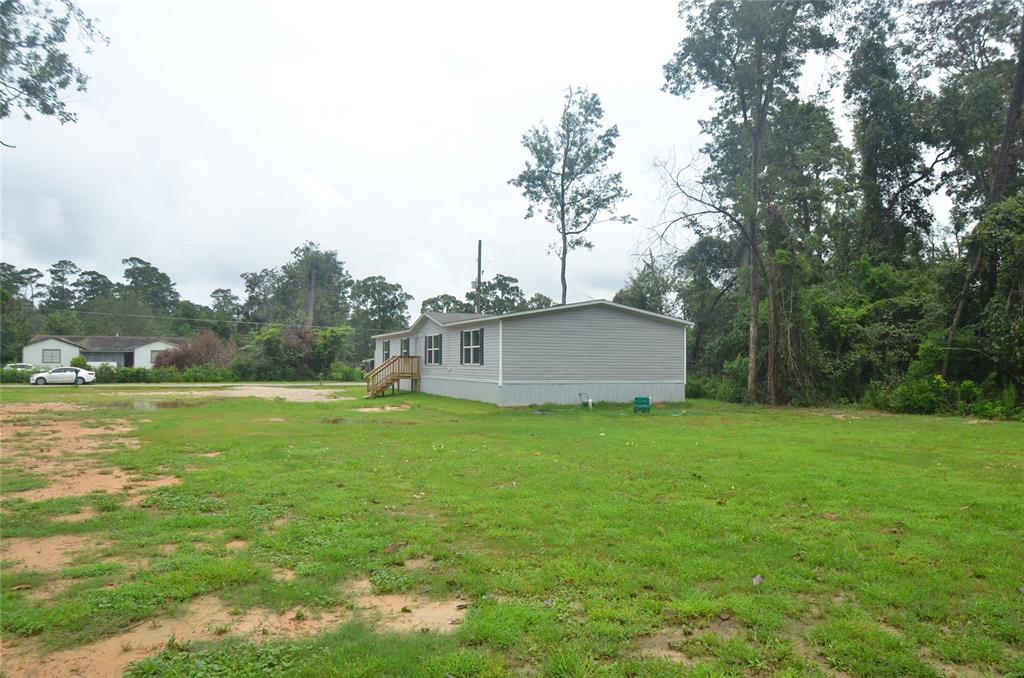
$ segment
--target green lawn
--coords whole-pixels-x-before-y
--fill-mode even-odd
[[[128,420],[142,446],[95,450],[94,462],[144,478],[177,476],[181,484],[152,489],[126,507],[124,494],[97,494],[30,502],[17,496],[52,480],[21,470],[5,439],[2,538],[85,535],[103,543],[103,562],[79,561],[62,571],[5,571],[2,581],[2,628],[6,643],[46,651],[88,644],[143,621],[181,613],[189,600],[212,593],[237,612],[258,606],[283,611],[300,606],[312,615],[353,605],[345,583],[368,575],[377,590],[467,601],[467,618],[450,633],[382,633],[363,617],[315,636],[260,642],[226,636],[221,642],[175,644],[132,668],[134,675],[234,675],[257,674],[443,676],[526,674],[573,676],[857,675],[861,676],[1024,675],[1024,425],[848,411],[749,408],[704,401],[658,407],[651,416],[635,415],[625,406],[500,410],[488,405],[413,394],[373,401],[291,403],[255,399],[183,400],[181,407],[135,409],[135,397],[109,389],[0,389],[4,404],[56,400],[84,403],[95,409],[32,414],[41,422]],[[28,595],[60,578],[71,584],[46,600]],[[88,505],[97,516],[76,524],[57,520]],[[407,411],[359,413],[356,407],[408,403]],[[405,559],[426,557],[435,561],[429,569],[402,569]],[[275,568],[292,570],[295,579],[274,579]]]

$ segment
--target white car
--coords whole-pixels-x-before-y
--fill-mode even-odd
[[[59,367],[49,370],[51,371],[33,374],[29,379],[29,383],[33,385],[60,384],[70,384],[81,385],[95,382],[96,376],[94,372],[79,368],[73,367]]]
[[[5,365],[4,369],[29,370],[37,369],[33,365],[26,363],[10,363]]]

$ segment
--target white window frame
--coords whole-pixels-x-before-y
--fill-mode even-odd
[[[441,365],[443,358],[442,354],[443,346],[443,341],[441,341],[442,334],[425,335],[425,365]]]
[[[405,337],[400,340],[400,354],[403,356],[410,356],[410,351],[411,341],[409,337]]]
[[[482,352],[482,331],[479,329],[466,330],[462,331],[462,364],[467,365],[481,365],[483,357]]]
[[[61,358],[61,349],[42,349],[41,354],[41,359],[43,364],[55,364],[60,365],[62,361]],[[56,360],[48,360],[47,358],[48,354],[51,355],[54,353],[56,354]]]
[[[157,350],[150,350],[150,365],[154,365],[159,355],[169,349],[161,349]]]
[[[382,343],[383,357],[383,361],[387,361],[390,357],[390,340],[383,340]]]

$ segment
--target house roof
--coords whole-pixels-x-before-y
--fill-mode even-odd
[[[551,307],[504,314],[486,315],[459,313],[446,314],[431,312],[427,312],[421,315],[408,329],[376,335],[372,338],[386,338],[408,334],[414,330],[426,316],[443,326],[455,326],[470,325],[485,321],[512,319],[550,313],[554,313],[589,307],[606,307],[668,323],[692,328],[693,322],[687,320],[636,308],[603,299],[598,299],[561,305],[556,305]],[[452,316],[454,317],[441,319],[437,316]],[[469,316],[460,318],[454,316]]]
[[[53,339],[74,345],[86,351],[103,352],[116,352],[129,351],[144,345],[160,341],[176,345],[182,345],[187,339],[183,337],[151,336],[93,336],[71,335],[38,335],[31,338],[27,344],[37,343],[49,339]]]
[[[483,317],[483,314],[468,312],[443,312],[427,311],[422,314],[428,317],[443,325],[451,324],[451,323]]]

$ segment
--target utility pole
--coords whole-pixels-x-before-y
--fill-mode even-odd
[[[475,312],[480,315],[481,312],[481,288],[482,266],[482,240],[478,240],[477,265],[476,291],[475,300]]]
[[[305,328],[312,329],[314,322],[314,311],[316,296],[316,280],[317,278],[315,265],[310,267],[310,280],[306,302],[306,307]]]

